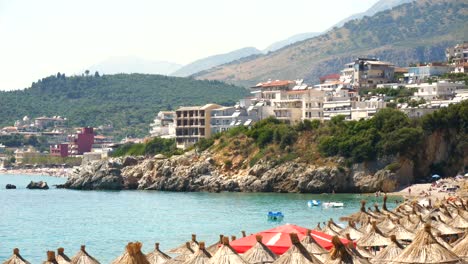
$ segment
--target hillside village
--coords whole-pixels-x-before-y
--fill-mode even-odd
[[[151,125],[151,137],[176,138],[177,148],[186,148],[191,146],[202,138],[208,138],[212,135],[239,126],[250,126],[260,120],[270,117],[274,117],[289,124],[294,124],[306,120],[329,120],[336,116],[344,116],[345,120],[357,120],[370,118],[379,110],[388,107],[397,108],[411,117],[419,117],[451,104],[458,103],[468,98],[468,91],[465,86],[468,67],[468,41],[446,49],[447,62],[423,63],[406,67],[399,67],[390,62],[381,61],[376,58],[358,58],[354,61],[346,64],[340,73],[323,76],[318,84],[308,84],[301,80],[268,80],[251,87],[251,97],[241,99],[235,106],[224,106],[213,104],[201,106],[185,106],[173,111],[163,111],[158,114]]]
[[[160,137],[167,139],[175,139],[177,148],[186,149],[202,139],[238,126],[249,127],[261,120],[272,117],[290,124],[296,124],[305,120],[327,121],[337,116],[343,116],[345,120],[357,120],[370,118],[380,110],[387,107],[397,108],[412,118],[419,117],[451,104],[456,104],[468,98],[468,89],[466,89],[466,79],[468,68],[468,41],[446,49],[446,62],[433,62],[402,67],[374,58],[359,58],[344,65],[342,72],[327,75],[320,78],[318,84],[308,84],[301,80],[267,80],[250,88],[251,96],[239,100],[237,104],[232,106],[224,106],[212,103],[200,106],[183,106],[174,111],[159,111],[150,127],[150,138]],[[37,163],[49,166],[67,166],[78,165],[81,161],[98,160],[109,155],[115,148],[125,143],[149,141],[147,139],[132,139],[126,138],[117,142],[112,136],[112,126],[86,127],[69,127],[67,118],[59,116],[30,118],[26,116],[21,120],[17,120],[14,125],[0,128],[0,168],[11,166],[30,167]],[[16,142],[7,142],[16,136]]]

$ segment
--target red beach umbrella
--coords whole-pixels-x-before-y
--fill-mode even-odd
[[[299,240],[302,240],[306,235],[309,229],[302,227],[288,224],[260,232],[255,234],[238,239],[230,242],[230,246],[239,253],[244,253],[256,244],[256,235],[262,235],[262,243],[266,245],[271,251],[278,255],[285,253],[292,245],[289,234],[294,233],[298,235]],[[311,234],[320,246],[328,250],[333,247],[332,241],[332,236],[326,234],[312,229]],[[345,244],[349,244],[348,240],[344,238],[340,240]]]

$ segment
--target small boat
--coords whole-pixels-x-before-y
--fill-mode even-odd
[[[271,221],[282,221],[284,217],[283,213],[278,211],[279,212],[270,212],[272,211],[268,212],[268,220]]]
[[[309,200],[307,204],[308,204],[308,207],[319,206],[321,204],[320,200]]]
[[[322,204],[324,205],[322,206],[327,207],[331,207],[335,208],[344,207],[344,203],[340,202],[326,202]]]

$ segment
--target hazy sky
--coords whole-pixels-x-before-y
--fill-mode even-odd
[[[298,33],[323,31],[342,19],[352,14],[364,11],[378,0],[371,0],[181,0],[0,0],[0,90],[25,88],[38,79],[58,72],[74,74],[90,66],[113,56],[135,56],[151,60],[162,60],[184,64],[200,58],[248,46],[252,46],[263,49],[272,43]]]

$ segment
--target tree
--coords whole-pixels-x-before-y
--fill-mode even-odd
[[[100,77],[99,72],[97,70],[94,75],[94,77]]]
[[[85,75],[88,76],[90,72],[89,70],[85,70]]]

